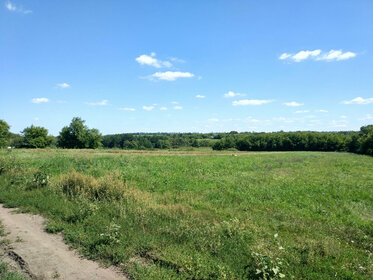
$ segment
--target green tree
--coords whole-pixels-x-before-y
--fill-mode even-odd
[[[361,127],[360,132],[360,137],[358,141],[359,141],[360,146],[359,151],[360,153],[369,155],[373,156],[373,125],[369,125]]]
[[[26,128],[21,132],[24,136],[23,140],[23,144],[22,146],[29,148],[44,148],[48,146],[52,143],[53,139],[53,137],[52,136],[48,136],[48,130],[45,128],[31,125],[31,126]]]
[[[6,121],[0,120],[0,148],[2,147],[6,147],[8,143],[9,135],[9,130],[10,126],[5,122]]]
[[[101,142],[102,136],[97,129],[89,129],[84,123],[85,121],[78,117],[74,117],[69,126],[65,126],[61,131],[58,137],[57,144],[59,147],[66,148],[80,149],[85,148],[90,148],[94,149],[102,146]]]

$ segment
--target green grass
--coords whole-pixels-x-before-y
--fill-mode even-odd
[[[0,152],[0,201],[9,206],[20,207],[25,211],[40,213],[50,219],[46,229],[50,233],[62,232],[65,240],[87,257],[116,265],[123,269],[134,279],[262,279],[267,272],[273,280],[285,275],[285,279],[371,279],[373,275],[373,157],[342,153],[296,152],[268,153],[234,153],[238,156],[216,152],[198,154],[124,153],[98,150],[94,151],[48,150],[15,150]]]
[[[0,280],[26,280],[26,278],[21,275],[17,272],[15,272],[9,271],[8,264],[6,263],[0,262]]]

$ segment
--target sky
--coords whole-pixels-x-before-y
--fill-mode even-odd
[[[364,125],[373,124],[373,0],[312,0],[308,1],[288,0],[253,0],[123,1],[94,1],[0,0],[0,117],[10,125],[12,132],[18,133],[31,124],[46,127],[51,135],[55,135],[75,117],[84,119],[88,127],[99,129],[102,134],[137,132],[171,132],[288,131],[328,131],[357,130]]]

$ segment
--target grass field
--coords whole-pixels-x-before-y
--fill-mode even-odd
[[[45,229],[51,233],[62,232],[66,241],[87,257],[120,266],[132,279],[373,279],[373,157],[342,153],[300,152],[264,153],[223,153],[206,151],[134,153],[117,151],[57,150],[14,150],[0,152],[0,201],[11,207],[19,207],[23,210],[42,214],[50,219]]]

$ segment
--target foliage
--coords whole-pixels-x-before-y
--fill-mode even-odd
[[[9,130],[10,126],[5,122],[6,121],[0,120],[0,148],[6,147],[8,143],[9,135]]]
[[[360,136],[358,140],[359,144],[359,150],[358,150],[360,153],[369,155],[373,156],[373,125],[369,125],[367,126],[363,126],[360,131]]]
[[[47,186],[49,182],[49,175],[44,171],[46,170],[39,170],[33,174],[33,178],[31,182],[28,184],[27,189],[42,188]]]
[[[232,148],[242,151],[333,151],[333,152],[337,151],[359,153],[371,155],[373,154],[373,126],[365,126],[367,127],[362,127],[360,133],[354,132],[345,133],[341,132],[325,133],[327,132],[287,132],[265,133],[251,133],[227,134],[220,140],[214,144],[213,149],[216,150],[228,150]]]
[[[57,143],[59,147],[66,148],[80,149],[85,148],[95,149],[101,146],[101,141],[102,137],[97,129],[89,129],[84,123],[85,121],[80,118],[76,117],[72,119],[72,120],[69,126],[63,127],[58,137]]]
[[[23,139],[22,146],[28,148],[44,148],[48,146],[52,143],[54,137],[48,136],[48,130],[45,128],[31,125],[31,126],[26,128],[21,132],[23,135]]]

